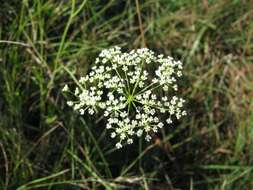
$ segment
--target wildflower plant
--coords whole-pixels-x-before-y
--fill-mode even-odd
[[[128,53],[123,53],[120,47],[115,47],[103,50],[96,59],[95,63],[90,72],[84,77],[80,78],[74,91],[74,98],[66,103],[82,115],[86,112],[91,115],[98,113],[103,114],[106,121],[106,127],[110,133],[111,138],[117,138],[116,148],[121,148],[124,142],[132,144],[136,136],[139,137],[144,136],[147,141],[150,141],[152,133],[157,133],[159,129],[164,127],[165,123],[172,124],[174,119],[179,119],[187,113],[183,109],[184,100],[176,96],[174,92],[178,90],[178,80],[182,75],[182,71],[183,67],[181,61],[176,61],[171,57],[165,57],[163,54],[157,55],[151,50],[144,48],[133,50]],[[66,84],[62,91],[72,92]]]

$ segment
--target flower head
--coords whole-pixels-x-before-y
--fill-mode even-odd
[[[116,147],[121,149],[123,141],[131,145],[135,136],[139,137],[143,135],[147,141],[151,141],[151,133],[155,133],[166,124],[172,124],[174,118],[179,119],[187,113],[183,109],[184,100],[175,95],[171,96],[178,88],[177,81],[182,75],[182,62],[176,61],[171,57],[162,55],[157,55],[151,50],[144,48],[133,50],[128,53],[123,53],[119,47],[106,49],[101,52],[96,60],[94,65],[86,77],[81,77],[78,85],[75,90],[76,99],[72,101],[68,101],[68,105],[79,111],[82,116],[85,111],[92,116],[95,113],[102,112],[107,122],[106,128],[110,130],[111,138],[117,138],[118,140]],[[165,117],[165,122],[161,121],[161,116]],[[65,86],[63,90],[67,90]]]

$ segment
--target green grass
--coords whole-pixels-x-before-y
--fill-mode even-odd
[[[95,189],[159,189],[188,189],[247,190],[253,188],[253,35],[253,2],[249,0],[205,0],[201,1],[193,0],[107,0],[68,0],[64,1],[44,0],[13,0],[2,2],[0,13],[0,189],[6,190],[49,189]],[[97,117],[93,118],[79,116],[66,106],[65,99],[61,89],[65,83],[72,83],[72,76],[78,77],[86,74],[100,50],[117,44],[127,50],[146,46],[157,52],[162,52],[182,60],[185,66],[183,79],[180,83],[182,96],[186,99],[188,116],[171,128],[166,128],[149,144],[141,140],[133,145],[127,146],[120,150],[114,148],[114,143],[104,129],[104,122]]]

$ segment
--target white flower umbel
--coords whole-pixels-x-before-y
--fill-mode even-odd
[[[177,81],[182,75],[182,62],[176,61],[171,57],[166,57],[163,55],[157,55],[151,50],[144,48],[133,50],[128,53],[123,53],[119,47],[115,47],[109,49],[103,50],[96,59],[95,64],[89,73],[85,77],[81,77],[73,93],[75,99],[66,103],[82,115],[86,112],[91,115],[95,113],[102,113],[107,122],[106,128],[110,130],[111,138],[117,138],[116,148],[121,148],[123,143],[132,144],[134,136],[139,137],[144,136],[147,141],[151,141],[151,134],[156,132],[165,125],[172,124],[174,118],[179,119],[187,113],[183,110],[184,100],[173,94],[178,88]],[[69,86],[64,86],[63,91],[69,92]]]

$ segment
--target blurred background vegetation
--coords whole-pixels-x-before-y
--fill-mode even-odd
[[[61,189],[67,190],[92,189],[133,189],[166,190],[187,189],[246,190],[253,189],[253,19],[253,0],[58,0],[1,0],[0,19],[0,189],[9,190],[46,189],[50,190]],[[99,118],[81,117],[67,107],[61,89],[65,83],[71,83],[71,76],[63,69],[63,65],[77,77],[86,74],[100,50],[117,44],[126,50],[145,46],[155,51],[172,56],[184,62],[184,76],[180,85],[180,93],[187,101],[187,116],[172,127],[167,127],[150,143],[146,143],[142,140],[120,150],[114,150],[114,143],[104,129],[105,125]]]

